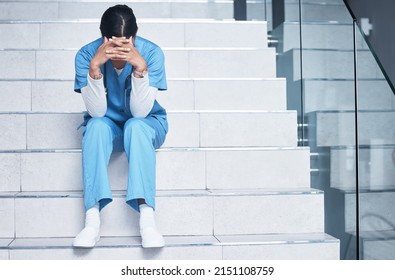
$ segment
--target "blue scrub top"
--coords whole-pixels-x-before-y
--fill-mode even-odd
[[[101,67],[101,71],[103,75],[104,83],[107,93],[107,111],[105,116],[120,124],[122,124],[133,117],[130,110],[131,75],[133,71],[133,67],[128,63],[125,64],[125,67],[119,76],[116,72],[110,60]],[[150,86],[163,90],[167,90],[167,84],[165,71],[164,54],[160,47],[146,39],[137,36],[134,43],[136,48],[147,63],[148,68],[149,82]],[[81,88],[87,86],[87,76],[89,72],[89,68],[90,62],[103,42],[102,37],[80,48],[76,55],[75,60],[75,74],[74,91],[81,93]],[[153,107],[148,116],[153,116],[159,120],[167,132],[166,110],[155,100]],[[91,118],[88,114],[86,117]]]

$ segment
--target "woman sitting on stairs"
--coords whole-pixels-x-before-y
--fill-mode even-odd
[[[105,11],[101,19],[100,28],[102,37],[82,47],[78,52],[75,59],[75,83],[74,90],[82,95],[87,111],[82,143],[82,153],[84,204],[86,212],[85,227],[75,238],[73,244],[76,247],[92,248],[100,238],[100,210],[112,201],[112,196],[107,169],[112,151],[125,151],[129,164],[126,203],[140,213],[140,230],[143,248],[164,247],[164,239],[157,229],[154,218],[156,183],[156,157],[155,150],[163,144],[168,130],[166,111],[155,101],[158,91],[167,89],[163,52],[157,45],[136,35],[138,29],[135,16],[132,9],[125,5],[117,5]]]

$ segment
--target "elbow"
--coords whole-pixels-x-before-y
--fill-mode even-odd
[[[106,108],[101,108],[97,109],[97,108],[94,110],[89,110],[89,109],[87,110],[90,116],[93,117],[104,117],[106,113]]]
[[[150,111],[151,110],[147,111],[149,110],[143,110],[135,108],[131,108],[131,114],[132,114],[134,118],[146,118],[148,115]]]

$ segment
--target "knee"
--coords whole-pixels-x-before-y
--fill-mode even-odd
[[[136,118],[131,118],[125,123],[124,128],[125,133],[128,132],[134,132],[143,131],[150,127],[144,122],[144,119]]]
[[[126,138],[129,138],[133,136],[133,135],[137,136],[137,135],[141,137],[142,136],[151,139],[155,137],[155,130],[144,121],[144,119],[138,118],[131,118],[125,123],[124,128],[124,134]]]
[[[91,134],[100,135],[108,135],[108,133],[111,133],[111,129],[110,126],[107,121],[106,118],[102,117],[94,117],[88,121],[84,134],[84,137],[87,133],[87,135]]]

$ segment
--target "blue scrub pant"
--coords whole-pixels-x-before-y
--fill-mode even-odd
[[[121,126],[107,117],[93,118],[89,120],[83,134],[82,147],[83,180],[84,190],[84,202],[85,210],[89,209],[99,202],[101,209],[112,201],[112,195],[108,173],[108,164],[113,150],[120,151],[125,150],[129,162],[128,169],[128,181],[126,197],[126,201],[134,210],[139,211],[138,203],[138,199],[144,199],[146,204],[155,209],[156,177],[156,158],[155,149],[159,148],[163,143],[166,135],[166,131],[156,117],[150,116],[146,118],[132,118],[127,121]]]

